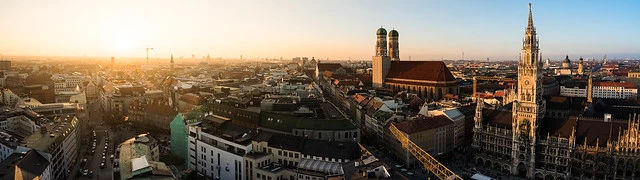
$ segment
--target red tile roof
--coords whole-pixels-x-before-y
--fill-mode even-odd
[[[454,123],[447,117],[443,115],[438,115],[440,116],[429,117],[425,117],[417,118],[416,120],[400,122],[401,123],[393,123],[399,130],[407,134],[412,134],[424,131],[441,127],[452,124]]]
[[[587,145],[593,146],[606,147],[607,140],[618,140],[618,135],[620,130],[626,130],[628,126],[627,122],[622,122],[616,121],[606,122],[599,120],[587,120],[579,119],[575,134],[576,136],[576,145],[582,145],[586,142]]]
[[[392,61],[389,71],[386,78],[391,78],[408,79],[415,80],[438,81],[442,82],[447,81],[454,81],[456,80],[444,63],[445,62],[439,61]]]
[[[414,82],[406,81],[392,80],[388,80],[384,82],[386,83],[397,84],[415,85],[420,86],[426,86],[441,87],[445,87],[454,86],[457,84],[455,83],[430,83]]]
[[[637,89],[636,85],[634,83],[630,82],[594,82],[594,86],[598,86],[613,87],[622,87],[630,89]]]

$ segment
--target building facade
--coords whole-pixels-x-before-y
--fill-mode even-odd
[[[633,143],[638,142],[638,118],[621,119],[611,118],[612,114],[605,113],[600,119],[591,111],[603,108],[602,104],[603,99],[593,103],[589,92],[587,102],[591,103],[585,108],[573,108],[568,105],[559,107],[563,109],[572,108],[586,111],[579,115],[545,117],[547,105],[553,101],[544,101],[541,97],[540,77],[542,64],[538,60],[538,43],[530,9],[529,14],[529,23],[525,33],[523,45],[523,56],[519,63],[518,72],[518,79],[517,100],[499,109],[485,109],[482,103],[478,103],[476,109],[473,145],[475,163],[529,179],[632,179],[640,176],[640,157],[638,153],[640,148]],[[611,106],[609,111],[613,112],[625,108],[624,106]],[[615,118],[622,114],[613,114]]]
[[[638,94],[638,90],[635,84],[628,82],[594,82],[593,85],[593,98],[599,98],[622,99],[636,99]]]
[[[64,115],[58,117],[50,123],[41,124],[39,132],[34,133],[24,139],[22,144],[20,146],[24,148],[36,150],[51,163],[51,176],[54,179],[65,179],[69,177],[70,169],[75,162],[79,153],[78,149],[79,145],[78,136],[78,130],[79,120],[74,116]]]
[[[245,170],[243,162],[243,156],[252,150],[251,142],[251,138],[255,135],[255,131],[251,132],[251,130],[231,123],[228,118],[216,116],[211,121],[207,121],[197,124],[188,126],[189,131],[188,144],[189,152],[188,167],[195,170],[208,178],[217,179],[231,179],[240,180],[245,179]]]

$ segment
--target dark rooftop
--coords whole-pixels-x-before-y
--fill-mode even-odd
[[[623,121],[614,121],[606,122],[603,120],[595,120],[583,118],[578,121],[578,124],[576,130],[576,145],[582,145],[586,142],[587,145],[593,146],[606,147],[607,140],[617,140],[620,130],[626,130],[628,126],[628,123]]]
[[[33,179],[38,176],[42,174],[45,169],[50,165],[49,161],[39,153],[34,150],[30,150],[25,156],[25,157],[16,164],[16,168],[20,168],[21,169],[23,179]]]
[[[510,129],[511,129],[513,115],[511,111],[485,109],[484,109],[483,110],[482,114],[483,118],[483,124],[501,128]]]
[[[334,142],[325,140],[309,139],[304,143],[304,148],[302,152],[303,154],[308,155],[323,157],[332,158],[347,159],[351,160],[360,158],[360,148],[356,142]]]
[[[24,155],[25,154],[16,153],[14,153],[8,157],[0,163],[0,180],[14,180],[15,176],[15,166],[21,159]]]

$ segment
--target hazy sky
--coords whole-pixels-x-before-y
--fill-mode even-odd
[[[321,0],[279,0],[233,1],[195,0],[175,1],[151,0],[0,0],[0,54],[8,55],[99,56],[133,57],[145,57],[145,47],[153,47],[149,57],[190,56],[239,57],[242,53],[245,58],[264,57],[274,58],[304,56],[326,59],[370,59],[374,55],[375,31],[381,26],[398,29],[400,36],[400,59],[424,59],[428,60],[459,59],[464,50],[465,59],[517,59],[526,25],[529,1],[494,0],[472,1],[426,1]],[[606,1],[533,1],[533,14],[544,58],[559,59],[568,53],[573,60],[580,56],[600,58],[606,53],[609,58],[640,57],[640,1],[634,0]]]

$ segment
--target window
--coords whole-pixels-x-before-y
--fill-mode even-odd
[[[280,155],[282,155],[282,151],[280,150],[278,150],[278,155],[282,156]]]
[[[297,153],[295,153],[295,158],[299,158],[299,154]]]

